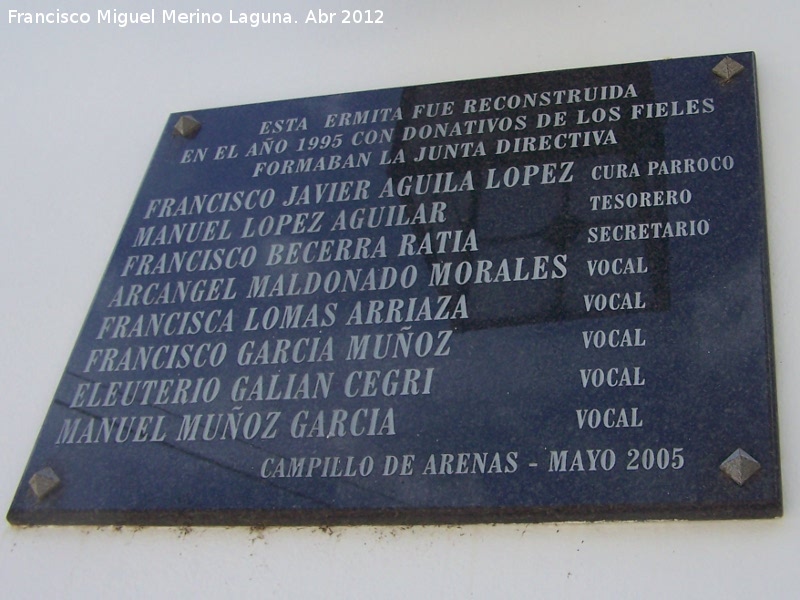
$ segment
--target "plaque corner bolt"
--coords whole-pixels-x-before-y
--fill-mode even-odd
[[[187,139],[192,139],[197,136],[202,126],[200,122],[191,115],[182,115],[175,124],[173,130],[173,135],[178,135]]]
[[[29,486],[39,502],[61,485],[61,480],[51,467],[45,467],[34,474],[29,481]]]
[[[743,449],[738,448],[720,464],[720,470],[724,473],[738,485],[743,486],[755,473],[761,469],[760,463]]]
[[[731,81],[735,77],[745,70],[744,66],[735,60],[728,56],[726,56],[712,69],[712,73],[721,79],[721,83],[725,84]]]

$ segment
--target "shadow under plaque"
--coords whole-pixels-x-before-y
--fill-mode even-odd
[[[765,220],[754,55],[743,53],[399,88],[181,113],[170,117],[52,403],[7,518],[17,524],[270,524],[481,522],[581,519],[773,517],[782,514]]]

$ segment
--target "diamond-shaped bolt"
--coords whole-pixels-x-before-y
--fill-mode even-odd
[[[747,480],[761,468],[760,463],[746,452],[740,448],[730,455],[720,466],[721,470],[740,486],[744,485]]]
[[[184,115],[179,118],[174,127],[174,131],[176,134],[188,139],[192,139],[197,135],[201,128],[201,123],[189,115]]]
[[[745,67],[730,57],[724,57],[711,71],[717,76],[721,78],[723,83],[727,83],[737,75],[745,70]]]
[[[29,481],[29,485],[39,501],[41,500],[61,485],[61,481],[52,468],[46,467],[33,475]]]

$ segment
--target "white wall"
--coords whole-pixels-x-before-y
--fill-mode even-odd
[[[169,112],[385,87],[754,49],[757,55],[765,163],[786,516],[774,521],[676,522],[439,527],[273,528],[255,532],[248,529],[17,528],[0,523],[0,596],[5,598],[186,597],[212,596],[393,598],[422,597],[794,598],[798,596],[800,424],[800,330],[798,250],[800,243],[800,113],[799,10],[795,0],[493,0],[235,1],[237,11],[293,10],[303,18],[308,9],[372,8],[384,10],[384,26],[303,25],[262,27],[116,26],[9,26],[6,7],[24,10],[66,9],[67,2],[5,0],[0,17],[0,298],[0,509],[7,510],[72,346]],[[103,5],[120,10],[159,8],[224,10],[220,4],[203,0],[154,4],[119,0]],[[94,12],[99,6],[94,0],[69,2],[71,10]]]

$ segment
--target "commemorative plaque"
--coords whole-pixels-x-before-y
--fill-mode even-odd
[[[182,113],[171,115],[58,388],[7,518],[21,524],[271,524],[483,522],[581,519],[773,517],[782,514],[765,220],[754,55],[743,53],[382,90]]]

